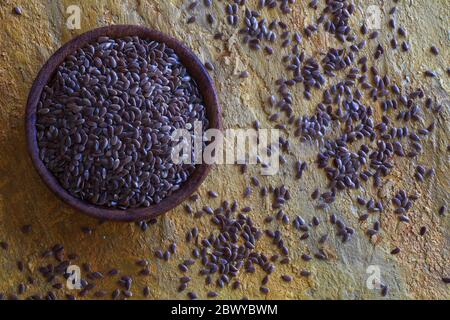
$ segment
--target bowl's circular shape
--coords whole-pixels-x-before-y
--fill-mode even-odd
[[[107,36],[113,38],[119,38],[129,36],[137,36],[143,39],[152,40],[165,43],[169,47],[173,49],[191,76],[196,82],[203,99],[210,128],[222,130],[222,115],[213,81],[202,63],[188,47],[176,39],[158,31],[135,25],[112,25],[91,30],[74,38],[57,50],[48,60],[41,69],[36,78],[29,93],[26,109],[26,129],[27,147],[33,163],[39,174],[51,191],[68,204],[73,207],[93,217],[104,220],[127,221],[136,221],[154,218],[174,208],[196,191],[209,173],[211,166],[204,163],[197,166],[186,182],[182,184],[181,188],[158,203],[145,208],[134,208],[123,210],[98,206],[87,202],[73,196],[63,188],[55,177],[46,167],[39,157],[39,149],[37,141],[36,129],[37,107],[44,87],[53,77],[58,66],[63,63],[66,57],[78,49],[97,40],[101,36]]]

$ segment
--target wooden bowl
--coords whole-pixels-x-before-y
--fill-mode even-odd
[[[204,100],[210,127],[222,130],[222,116],[214,84],[203,64],[191,50],[181,42],[158,31],[135,25],[113,25],[94,29],[76,37],[64,45],[52,55],[42,68],[34,82],[28,97],[26,112],[26,125],[27,147],[33,163],[41,177],[54,194],[73,207],[93,217],[105,220],[128,221],[135,221],[152,219],[174,208],[196,191],[209,173],[211,166],[206,164],[197,165],[195,170],[181,188],[165,198],[158,204],[145,208],[136,208],[123,210],[110,208],[94,205],[73,196],[63,188],[55,177],[45,166],[39,156],[36,129],[36,110],[44,87],[53,77],[58,66],[65,60],[66,56],[74,52],[79,48],[95,41],[101,36],[108,36],[112,38],[118,38],[128,36],[137,36],[144,39],[153,40],[164,43],[175,51],[193,79],[195,79]]]

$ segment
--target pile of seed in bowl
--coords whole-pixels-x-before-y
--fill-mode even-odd
[[[393,54],[401,57],[429,45],[424,53],[430,61],[444,55],[435,45],[418,43],[410,45],[408,33],[397,14],[409,8],[392,4],[385,23],[379,31],[369,31],[364,21],[357,19],[358,10],[365,1],[337,0],[312,0],[305,5],[293,0],[226,1],[202,0],[185,0],[186,32],[194,32],[196,26],[212,32],[210,42],[228,52],[231,36],[239,35],[240,54],[286,67],[270,85],[267,100],[267,118],[255,119],[254,127],[273,126],[283,131],[280,141],[280,166],[285,178],[280,184],[260,176],[249,165],[239,165],[246,182],[239,200],[222,189],[220,193],[212,190],[191,196],[183,205],[187,216],[177,233],[168,239],[152,242],[131,268],[127,258],[113,266],[88,260],[82,251],[75,253],[61,243],[46,243],[36,269],[7,293],[0,293],[0,298],[57,299],[97,298],[128,299],[134,297],[157,298],[162,296],[160,291],[161,269],[178,267],[178,278],[166,284],[170,297],[196,299],[228,297],[256,298],[289,297],[292,292],[315,292],[327,279],[341,291],[352,291],[359,299],[364,286],[348,284],[322,274],[325,268],[336,270],[347,261],[341,250],[346,245],[354,256],[365,255],[356,248],[370,240],[375,255],[381,252],[392,256],[392,265],[415,261],[413,268],[426,267],[427,277],[419,277],[421,286],[429,292],[447,292],[450,274],[444,261],[448,251],[443,244],[434,241],[448,219],[448,198],[436,196],[430,199],[418,192],[421,183],[426,188],[436,183],[436,173],[445,171],[424,161],[423,154],[435,147],[436,133],[444,127],[448,108],[429,87],[435,81],[448,79],[450,68],[424,71],[423,86],[415,87],[396,79],[395,72],[386,67]],[[67,265],[82,265],[81,291],[64,290]],[[205,62],[205,67],[218,75],[233,77],[234,70],[220,58]],[[397,297],[399,285],[391,281],[385,269],[379,295]],[[311,201],[312,210],[297,212],[292,206],[300,192]],[[299,9],[312,22],[301,29],[292,25],[292,13],[298,14]],[[390,180],[399,180],[394,171],[401,172],[401,180],[409,185],[407,191],[395,182],[390,192],[384,194],[383,189]],[[161,228],[166,223],[154,219],[139,222],[140,229]],[[86,237],[98,235],[95,225],[80,229]],[[301,145],[304,149],[303,158],[292,161],[295,148]],[[25,275],[28,263],[25,259],[17,262],[17,270]],[[253,79],[255,73],[243,70],[236,77]],[[14,252],[6,241],[0,241],[1,252]],[[42,277],[49,287],[39,285],[37,294],[31,291]],[[308,113],[304,105],[315,100],[314,110]],[[28,223],[20,230],[25,234],[33,233]],[[311,50],[311,43],[318,47],[322,55]],[[272,203],[262,211],[258,203]],[[348,212],[340,211],[351,206]],[[450,144],[445,151],[450,154]],[[156,281],[155,289],[149,287]]]
[[[175,129],[189,129],[193,135],[194,121],[201,121],[205,129],[208,125],[205,108],[199,89],[174,51],[163,43],[141,39],[135,36],[116,39],[101,37],[95,42],[85,46],[70,54],[58,68],[54,77],[45,87],[38,105],[36,126],[40,158],[61,184],[71,195],[97,205],[122,209],[144,207],[158,203],[178,189],[189,177],[195,168],[194,164],[174,164],[171,158],[172,147],[178,141],[172,141],[171,134]]]

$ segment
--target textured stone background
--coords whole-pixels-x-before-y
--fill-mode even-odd
[[[184,41],[205,61],[213,62],[216,69],[213,73],[224,112],[225,128],[247,128],[258,118],[264,127],[270,127],[267,117],[270,112],[265,103],[268,93],[275,90],[274,81],[284,73],[279,52],[269,58],[240,45],[239,34],[220,19],[212,27],[207,25],[202,7],[195,10],[198,23],[185,25],[187,2],[182,0],[114,1],[18,1],[3,0],[0,5],[0,240],[9,242],[9,250],[0,250],[0,292],[7,294],[16,293],[17,283],[26,281],[27,274],[36,274],[36,284],[28,286],[27,295],[46,292],[52,288],[37,273],[37,267],[52,262],[41,257],[42,252],[57,243],[64,244],[66,253],[76,252],[80,257],[76,264],[89,261],[94,269],[105,273],[112,267],[119,268],[123,274],[134,275],[133,298],[141,298],[143,285],[150,285],[152,299],[185,299],[186,293],[177,293],[178,279],[178,263],[188,257],[192,248],[184,243],[185,232],[196,225],[204,235],[210,228],[209,218],[196,219],[185,214],[181,206],[161,217],[144,233],[136,224],[100,223],[77,212],[58,200],[45,186],[34,169],[26,150],[24,128],[24,112],[28,92],[41,66],[57,48],[75,36],[96,27],[111,24],[138,24],[161,30]],[[449,189],[449,155],[447,151],[449,120],[449,78],[445,71],[450,60],[449,51],[450,10],[448,1],[412,1],[400,1],[396,20],[407,29],[412,49],[409,54],[388,51],[378,63],[378,68],[387,72],[395,82],[413,88],[422,87],[445,106],[443,112],[437,116],[427,112],[427,124],[435,117],[437,129],[425,143],[425,152],[413,161],[396,158],[394,171],[384,180],[381,192],[369,187],[360,191],[340,193],[336,202],[328,210],[316,210],[309,196],[315,187],[326,187],[324,171],[315,170],[314,162],[319,146],[295,143],[287,156],[288,162],[275,177],[261,177],[262,184],[278,186],[283,183],[291,190],[293,200],[289,201],[286,211],[293,218],[297,213],[309,220],[315,214],[325,221],[331,212],[336,212],[357,231],[350,243],[342,244],[329,224],[322,223],[314,237],[329,231],[331,241],[324,247],[332,259],[326,262],[315,260],[305,264],[298,256],[308,250],[308,242],[300,242],[292,227],[279,226],[290,249],[291,265],[279,265],[268,286],[272,291],[266,296],[259,294],[259,283],[264,274],[240,275],[244,285],[240,290],[222,289],[220,298],[238,299],[245,295],[251,298],[284,299],[305,299],[380,298],[380,291],[366,289],[366,267],[379,264],[383,281],[389,286],[388,299],[450,299],[450,292],[440,277],[450,275],[449,254],[450,235],[448,218],[437,215],[438,207],[448,202]],[[224,199],[240,199],[240,204],[253,206],[252,217],[259,226],[263,226],[263,218],[272,211],[268,203],[261,201],[257,191],[248,199],[242,200],[242,191],[257,168],[249,168],[248,174],[241,175],[237,166],[222,166],[214,169],[199,191],[202,198],[194,206],[200,209],[204,204],[217,205]],[[359,193],[368,197],[378,194],[384,201],[386,209],[381,218],[383,231],[375,245],[363,234],[368,224],[359,224],[357,218],[364,210],[354,201]],[[420,194],[410,213],[411,224],[399,223],[388,200],[401,188]],[[301,30],[316,15],[301,0],[293,6],[294,13],[283,18],[291,28]],[[65,27],[66,6],[77,3],[82,9],[81,30],[71,31]],[[336,42],[329,36],[316,37],[304,41],[305,51],[318,55]],[[437,175],[418,185],[412,173],[417,163],[435,167]],[[166,247],[172,242],[178,242],[179,252],[167,263],[154,258],[153,251]],[[311,113],[319,97],[309,102],[303,100],[301,92],[294,91],[296,115]],[[189,288],[204,298],[207,290],[202,277],[197,276],[198,265],[189,273],[194,278]],[[300,182],[292,180],[293,164],[296,159],[308,162],[309,168]],[[149,258],[151,275],[147,277],[137,276],[136,259]],[[367,6],[378,1],[356,1],[357,11],[351,20],[354,27]],[[380,1],[383,14],[382,34],[389,34],[385,21],[393,1]],[[116,279],[97,280],[97,288],[116,289]],[[216,17],[223,18],[223,2],[214,1],[213,11]],[[263,239],[260,250],[268,254],[275,251],[269,240]],[[423,78],[422,72],[427,69],[435,70],[441,75],[436,79]],[[291,274],[295,276],[292,284],[278,282],[280,274]],[[209,200],[205,194],[210,188],[220,193],[219,199]],[[309,280],[296,275],[305,267],[313,273]],[[428,50],[433,43],[441,49],[439,57],[432,56]],[[226,42],[213,40],[213,34],[218,31],[224,32]],[[11,13],[14,5],[20,5],[24,11],[20,17]],[[279,16],[279,11],[263,11],[269,20]],[[427,226],[429,231],[424,238],[418,235],[419,226]],[[19,259],[25,262],[25,271],[20,273],[15,265]],[[21,232],[21,226],[31,223],[32,231],[26,235]],[[241,70],[249,70],[250,78],[237,79]],[[93,235],[86,235],[80,230],[85,226],[94,228]],[[397,245],[403,251],[394,257],[388,252]],[[57,294],[61,297],[69,291],[60,290]],[[382,36],[381,41],[386,43],[390,37]],[[252,7],[256,1],[247,1]]]

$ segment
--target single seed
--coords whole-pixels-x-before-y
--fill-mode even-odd
[[[306,270],[301,270],[300,273],[301,276],[305,277],[309,277],[311,274],[311,272]]]
[[[205,66],[208,70],[213,71],[214,71],[214,67],[212,63],[208,62],[205,62]]]
[[[13,12],[17,15],[22,15],[23,11],[21,7],[19,6],[17,6],[13,8]]]
[[[437,77],[437,75],[434,71],[430,70],[427,70],[424,72],[425,76],[430,77]]]
[[[283,275],[282,274],[281,279],[286,282],[290,282],[292,281],[292,277],[288,275]]]
[[[404,41],[401,46],[403,51],[409,51],[409,47],[408,43]]]
[[[264,294],[268,294],[269,293],[269,289],[266,287],[261,286],[260,288],[260,292]]]
[[[421,227],[419,232],[421,236],[424,236],[427,231],[427,229],[424,225],[423,227]]]
[[[437,47],[433,46],[431,46],[430,49],[431,53],[437,56],[438,54],[439,56],[439,49]]]
[[[198,299],[198,297],[196,293],[194,292],[188,292],[188,297],[190,300],[194,300]]]
[[[218,197],[218,193],[213,191],[208,191],[208,196],[211,198],[216,198]]]
[[[403,37],[406,37],[406,31],[403,27],[399,27],[398,30],[397,29],[399,35]]]
[[[189,10],[193,10],[198,6],[199,2],[200,1],[193,1],[193,3],[192,1],[188,7]]]
[[[245,70],[246,71],[242,71],[239,75],[239,78],[243,79],[244,78],[248,78],[249,76],[249,72]]]
[[[32,228],[33,227],[29,224],[22,226],[21,231],[25,234],[27,234],[31,232]]]

